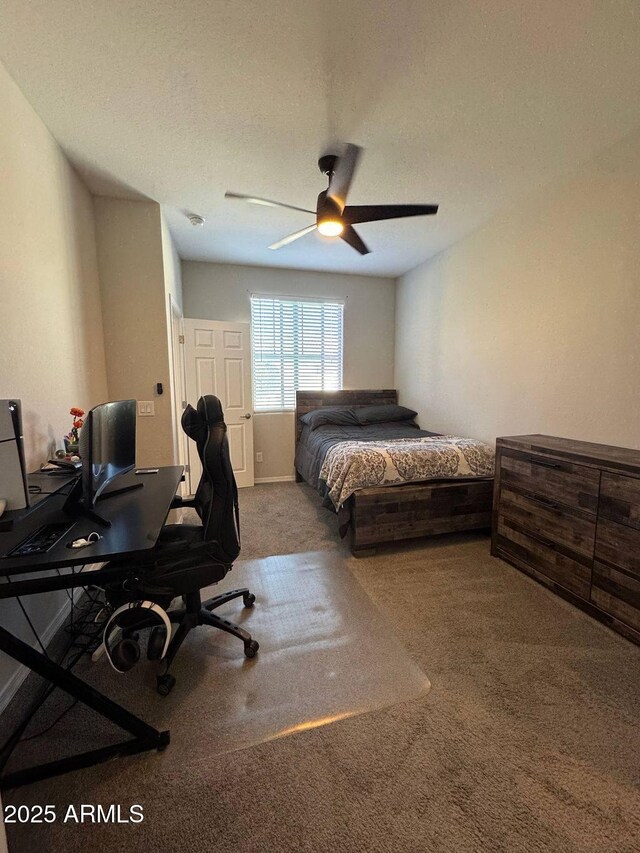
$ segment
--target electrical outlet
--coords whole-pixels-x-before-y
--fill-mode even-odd
[[[263,453],[261,452],[256,452],[256,462],[258,463],[262,463],[263,461]]]
[[[137,412],[138,416],[155,416],[155,406],[153,401],[137,401]]]

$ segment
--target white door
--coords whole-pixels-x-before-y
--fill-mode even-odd
[[[194,407],[201,395],[214,394],[221,400],[226,424],[232,464],[238,487],[254,486],[253,432],[252,409],[250,332],[250,323],[230,323],[219,321],[184,319],[187,390],[187,399]],[[201,475],[201,467],[195,443],[188,441],[190,492],[194,493]]]

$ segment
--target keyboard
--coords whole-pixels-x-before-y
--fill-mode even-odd
[[[51,549],[71,528],[74,522],[60,522],[43,525],[24,539],[5,555],[5,557],[30,556],[45,553]]]

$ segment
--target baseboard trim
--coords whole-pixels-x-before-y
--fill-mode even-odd
[[[283,476],[260,478],[255,478],[254,481],[255,484],[262,484],[282,482],[291,482],[295,481],[295,475],[288,475],[287,476]]]
[[[2,713],[14,697],[20,687],[32,670],[23,665],[17,665],[16,669],[5,684],[0,691],[0,714]],[[47,627],[39,637],[46,649],[56,633],[63,625],[69,615],[69,605],[66,601],[59,611],[52,619]],[[74,603],[82,594],[83,590],[80,587],[74,594]],[[34,648],[39,649],[37,642],[34,640],[31,644]]]

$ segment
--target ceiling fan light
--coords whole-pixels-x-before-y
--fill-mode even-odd
[[[341,235],[344,230],[344,225],[339,219],[326,219],[318,222],[318,231],[323,235],[329,237],[336,237]]]

